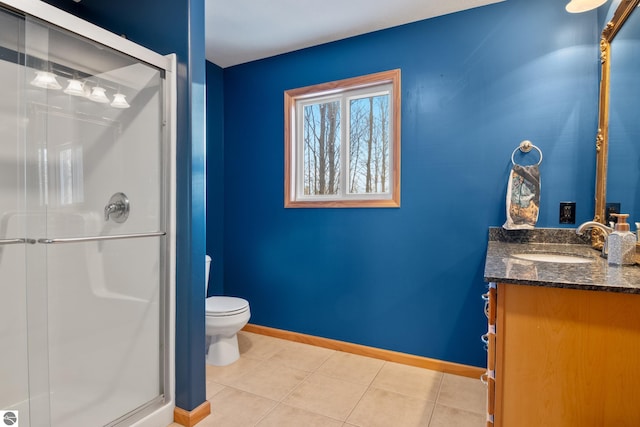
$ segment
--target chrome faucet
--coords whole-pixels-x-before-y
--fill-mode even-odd
[[[602,249],[602,255],[607,258],[608,252],[608,238],[610,234],[614,231],[614,229],[596,221],[588,221],[581,224],[576,230],[576,234],[581,235],[589,229],[595,228],[599,229],[603,232],[604,236],[604,243]]]
[[[594,228],[598,228],[602,230],[604,232],[605,236],[607,236],[614,231],[612,228],[605,225],[596,221],[588,221],[583,223],[576,229],[576,233],[579,235],[583,235],[583,234],[586,230]]]

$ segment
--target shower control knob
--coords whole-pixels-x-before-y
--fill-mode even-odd
[[[128,217],[130,210],[130,205],[129,200],[124,193],[118,192],[112,196],[107,204],[104,209],[104,215],[105,221],[109,221],[111,219],[117,223],[122,223],[126,221]]]

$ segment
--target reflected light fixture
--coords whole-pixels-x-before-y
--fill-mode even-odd
[[[67,87],[65,88],[63,92],[70,95],[77,96],[85,96],[84,85],[85,84],[81,81],[76,79],[69,79],[68,82],[69,82]]]
[[[62,88],[62,87],[57,80],[54,74],[50,72],[46,71],[36,71],[36,76],[30,84],[34,86],[47,89],[51,89],[58,90]]]
[[[597,8],[604,4],[608,0],[571,0],[565,7],[566,11],[570,13],[580,13],[592,10]]]
[[[93,101],[99,103],[108,103],[109,101],[105,93],[105,89],[99,86],[94,86],[91,92],[91,93],[88,98]]]
[[[130,107],[129,103],[125,100],[126,96],[119,92],[114,95],[113,103],[112,101],[110,105],[115,108],[122,108],[122,109]]]

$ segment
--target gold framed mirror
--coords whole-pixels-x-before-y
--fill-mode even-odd
[[[611,97],[612,53],[612,43],[633,12],[638,15],[640,11],[636,11],[640,0],[621,0],[612,18],[603,29],[600,41],[601,67],[600,95],[599,100],[599,115],[598,130],[596,138],[596,167],[595,206],[594,221],[607,225],[606,208],[607,199],[608,167],[609,157]],[[604,232],[595,228],[592,232],[592,243],[595,248],[602,249],[604,242]],[[638,215],[638,211],[629,213]],[[640,249],[640,245],[636,245],[636,250]]]

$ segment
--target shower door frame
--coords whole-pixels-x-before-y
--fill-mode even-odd
[[[146,426],[168,425],[173,422],[173,413],[175,406],[175,315],[176,227],[176,160],[177,80],[176,66],[177,60],[175,53],[164,56],[95,25],[38,0],[0,0],[0,6],[38,19],[92,41],[99,43],[164,71],[164,86],[162,151],[163,161],[162,169],[164,173],[162,186],[166,191],[161,195],[164,207],[163,219],[166,243],[166,250],[161,253],[160,282],[162,309],[160,337],[163,349],[159,356],[162,361],[162,378],[164,403],[153,412],[136,421],[133,425],[141,427]]]

